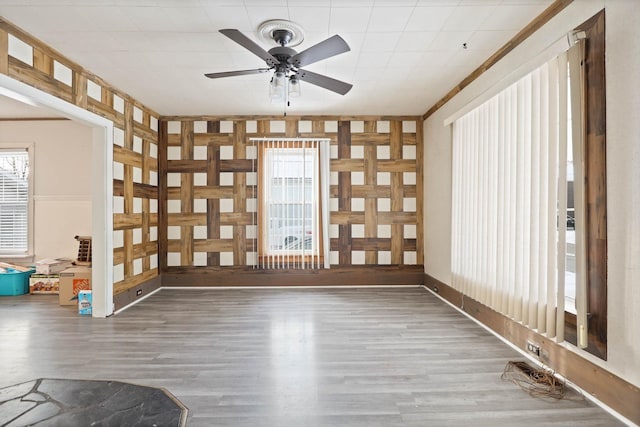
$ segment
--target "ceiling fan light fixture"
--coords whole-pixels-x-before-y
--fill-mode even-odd
[[[293,74],[289,79],[288,88],[288,93],[290,98],[296,98],[301,96],[301,90],[300,81],[297,75]]]
[[[285,72],[281,71],[276,71],[273,76],[270,83],[269,88],[269,94],[271,101],[277,101],[285,99],[286,83],[286,76]]]

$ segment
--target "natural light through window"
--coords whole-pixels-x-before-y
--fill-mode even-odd
[[[27,253],[28,249],[29,226],[29,158],[27,150],[0,150],[0,253],[10,255],[18,255]]]
[[[259,153],[259,165],[260,169],[258,187],[259,209],[259,257],[260,265],[265,268],[318,268],[324,263],[325,253],[324,231],[323,219],[329,215],[322,210],[328,206],[325,200],[328,195],[328,188],[323,190],[323,182],[327,180],[328,171],[322,172],[328,165],[322,159],[322,153],[329,149],[321,150],[319,140],[279,140],[261,142]]]

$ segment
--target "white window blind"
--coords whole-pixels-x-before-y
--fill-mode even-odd
[[[327,229],[328,225],[328,140],[304,139],[286,139],[251,140],[259,144],[259,162],[260,168],[258,186],[259,200],[259,255],[258,260],[260,268],[328,268],[328,252],[329,246]]]
[[[0,253],[11,254],[20,254],[28,252],[28,228],[29,220],[28,216],[29,196],[29,159],[27,150],[0,150]]]
[[[453,122],[452,257],[453,287],[472,298],[539,332],[562,340],[564,323],[564,260],[566,196],[566,161],[567,113],[567,53],[562,53]]]

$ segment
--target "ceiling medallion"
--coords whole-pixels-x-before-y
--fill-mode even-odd
[[[301,26],[291,21],[277,19],[273,20],[269,20],[262,23],[258,28],[258,39],[270,45],[281,46],[277,41],[278,37],[274,37],[274,32],[283,30],[290,33],[290,38],[285,45],[288,47],[295,47],[302,43],[304,39],[304,32]]]

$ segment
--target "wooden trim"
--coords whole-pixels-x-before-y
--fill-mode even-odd
[[[133,182],[133,197],[137,198],[152,199],[158,199],[158,188],[149,184],[142,184]],[[113,182],[113,196],[120,196],[124,197],[124,180],[114,179]]]
[[[484,73],[539,29],[548,22],[565,8],[574,1],[572,0],[556,0],[546,9],[490,57],[452,89],[424,113],[421,120],[425,120],[429,117]]]
[[[420,264],[424,264],[424,205],[424,151],[423,128],[423,123],[419,121],[416,125],[416,177],[415,194],[410,195],[405,185],[405,195],[410,197],[412,196],[416,198],[416,235],[417,247],[416,262]]]
[[[114,307],[115,311],[119,310],[144,297],[161,287],[161,281],[160,276],[156,276],[146,280],[120,292],[114,295]]]
[[[584,180],[585,188],[587,265],[588,323],[588,344],[587,351],[605,360],[607,359],[607,214],[606,161],[606,103],[602,101],[606,99],[605,48],[605,11],[603,10],[576,28],[586,32],[585,61],[585,172]]]
[[[351,265],[352,239],[352,229],[350,221],[352,217],[347,213],[351,213],[351,171],[349,168],[345,169],[336,168],[336,162],[332,160],[330,170],[338,172],[338,206],[339,212],[330,212],[330,223],[338,223],[339,233],[339,265]],[[338,155],[339,159],[348,161],[351,156],[351,125],[350,121],[338,121]],[[340,223],[334,220],[338,216],[333,214],[343,215],[347,214],[345,222]],[[362,220],[357,223],[364,223],[364,212],[359,212],[358,215],[362,216]],[[356,163],[363,164],[359,159]]]
[[[378,266],[338,266],[328,269],[306,270],[267,270],[249,267],[169,267],[162,275],[162,286],[175,286],[186,287],[203,286],[207,287],[278,286],[361,286],[375,285],[377,286],[410,285],[418,286],[423,284],[424,276],[423,266]]]
[[[62,117],[20,117],[18,118],[0,118],[0,122],[11,122],[18,121],[16,122],[27,121],[66,121],[70,120],[70,119]]]
[[[423,281],[425,286],[456,307],[509,341],[522,350],[526,352],[527,341],[532,341],[539,345],[541,349],[540,361],[579,387],[636,424],[640,424],[640,389],[632,384],[584,358],[575,352],[526,327],[521,324],[466,296],[444,283],[425,273]]]
[[[382,115],[378,116],[366,115],[359,116],[355,115],[349,116],[317,115],[288,115],[284,117],[281,115],[242,115],[212,116],[205,115],[201,116],[160,116],[159,120],[172,121],[182,121],[186,120],[197,121],[230,121],[245,120],[268,121],[272,120],[277,121],[297,121],[301,120],[308,121],[387,121],[391,120],[420,121],[422,116],[416,115],[400,115],[396,116],[390,115]],[[261,133],[273,135],[268,129],[261,129],[258,127],[257,133]]]
[[[220,239],[220,202],[219,197],[214,197],[211,194],[211,197],[205,197],[207,201],[207,239],[216,240]],[[220,155],[220,145],[210,141],[207,145],[207,187],[219,187]],[[220,254],[216,252],[207,252],[207,266],[219,266],[220,262]],[[220,125],[219,121],[207,121],[207,133],[220,133]],[[194,196],[198,193],[194,191]]]
[[[193,213],[193,187],[194,177],[192,173],[182,173],[180,176],[180,212],[188,215]],[[190,266],[193,265],[194,243],[194,234],[193,227],[189,225],[180,225],[180,231],[181,243],[180,248],[181,264]],[[192,159],[194,150],[193,138],[194,132],[194,123],[191,121],[183,121],[181,124],[181,159]]]
[[[8,32],[4,29],[0,29],[0,73],[4,74],[8,74],[9,70],[8,57],[9,59],[8,50]]]
[[[158,265],[161,272],[165,270],[167,266],[168,240],[168,215],[167,206],[168,186],[166,174],[167,166],[167,145],[168,125],[166,121],[159,121],[158,124],[158,216]]]

